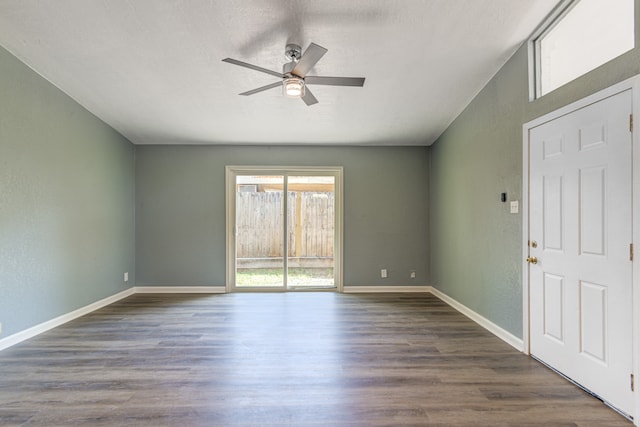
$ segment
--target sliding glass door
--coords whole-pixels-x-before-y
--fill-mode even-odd
[[[291,290],[336,289],[341,283],[340,255],[341,251],[341,168],[263,168],[227,167],[227,217],[228,239],[227,286],[229,291],[258,290],[282,291]]]

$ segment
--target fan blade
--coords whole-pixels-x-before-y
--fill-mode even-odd
[[[364,84],[365,78],[355,77],[332,77],[312,76],[308,76],[304,78],[306,84],[342,86],[355,86],[362,87]]]
[[[309,106],[310,106],[319,102],[318,101],[308,88],[305,88],[305,94],[302,98],[302,99],[308,107]]]
[[[282,86],[282,82],[276,82],[271,84],[248,91],[238,94],[240,95],[247,96],[274,88]]]
[[[230,58],[226,58],[221,61],[244,67],[265,73],[278,77],[283,78],[286,77],[281,73],[264,68],[244,62]]]
[[[292,71],[292,75],[293,74],[300,77],[304,77],[322,57],[328,50],[314,43],[311,43],[299,60]]]

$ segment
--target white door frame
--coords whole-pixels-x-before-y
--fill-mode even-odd
[[[633,211],[632,215],[633,241],[636,253],[632,262],[633,321],[632,329],[633,371],[635,378],[634,409],[634,424],[640,426],[640,205],[640,147],[638,141],[640,141],[640,74],[633,77],[524,124],[523,129],[523,180],[522,201],[523,223],[522,254],[523,310],[523,351],[530,355],[529,276],[530,265],[525,261],[529,254],[529,192],[529,156],[530,148],[529,135],[530,129],[616,94],[630,89],[632,93],[632,112],[635,122],[632,133],[633,147],[632,177],[633,181],[632,198]]]
[[[236,189],[235,188],[236,176],[249,174],[256,175],[311,176],[321,174],[334,176],[335,180],[334,197],[335,202],[334,209],[335,218],[334,229],[334,277],[335,291],[343,292],[343,167],[295,166],[225,166],[225,187],[226,193],[225,200],[226,222],[226,283],[225,288],[226,292],[237,291],[234,287],[236,267],[235,263],[236,245],[235,233],[234,233],[236,213],[235,208]]]

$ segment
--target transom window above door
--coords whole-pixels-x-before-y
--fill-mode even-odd
[[[530,40],[531,99],[538,98],[583,75],[592,70],[634,48],[635,44],[634,15],[634,0],[566,0],[561,2],[552,15],[539,29]]]

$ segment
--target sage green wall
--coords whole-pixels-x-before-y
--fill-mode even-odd
[[[306,147],[152,146],[137,146],[136,161],[136,260],[138,285],[186,285],[225,286],[225,165],[344,166],[344,285],[428,285],[428,149],[423,147]],[[379,272],[381,268],[389,269],[389,278],[381,280]],[[417,279],[409,279],[409,270],[417,270]]]
[[[2,338],[124,290],[134,283],[134,147],[125,139],[6,51],[0,47],[0,321],[2,325]],[[124,271],[130,272],[130,284],[123,283]]]
[[[522,337],[522,214],[510,214],[508,203],[500,203],[500,192],[506,192],[509,200],[522,201],[522,127],[524,123],[640,73],[640,47],[635,49],[536,101],[529,102],[528,83],[528,48],[524,44],[443,134],[432,147],[430,242],[432,283],[435,287],[518,337]],[[636,0],[636,46],[640,46],[639,15],[640,1]]]

